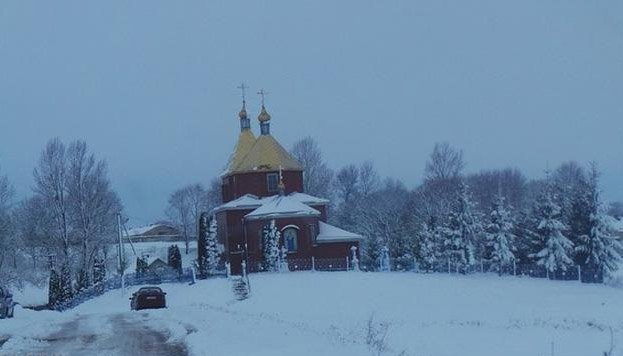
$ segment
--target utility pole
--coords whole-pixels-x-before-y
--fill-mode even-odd
[[[117,213],[117,218],[118,246],[118,257],[119,269],[121,277],[121,284],[122,292],[125,286],[124,275],[125,263],[123,253],[124,253],[122,235],[121,217],[121,213]]]

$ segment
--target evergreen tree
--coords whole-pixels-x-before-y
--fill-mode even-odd
[[[576,246],[573,257],[576,264],[580,265],[584,264],[588,256],[579,246],[583,244],[582,239],[590,234],[592,224],[591,219],[591,215],[595,213],[594,204],[592,196],[592,191],[590,183],[582,180],[571,193],[568,205],[569,205],[567,223],[569,229],[567,234],[572,243]]]
[[[422,225],[419,244],[419,256],[418,260],[421,265],[421,269],[428,272],[433,271],[436,263],[437,263],[439,255],[439,248],[438,244],[440,239],[440,229],[436,227],[434,223],[423,223]]]
[[[58,274],[56,270],[52,269],[50,272],[48,299],[48,304],[50,308],[54,309],[59,303],[61,299],[61,294],[60,279]]]
[[[443,230],[444,242],[444,251],[447,256],[464,274],[468,266],[475,263],[475,247],[478,231],[480,224],[478,216],[474,213],[474,205],[467,187],[464,183],[460,183],[457,195],[457,200],[449,216],[448,222]]]
[[[280,233],[277,228],[273,219],[268,226],[263,230],[264,236],[263,240],[264,244],[264,257],[266,264],[266,266],[269,271],[278,271],[279,267],[279,249]]]
[[[78,272],[76,280],[76,291],[79,292],[88,288],[91,284],[91,282],[89,276],[88,271],[84,270],[85,269],[80,269]]]
[[[168,255],[167,262],[168,266],[175,270],[176,271],[181,274],[182,272],[182,266],[181,253],[177,245],[171,245],[168,250]]]
[[[206,270],[209,275],[214,275],[216,272],[218,267],[220,256],[218,249],[217,242],[217,227],[216,218],[212,217],[207,236],[206,243],[206,252],[205,265]]]
[[[380,256],[380,252],[383,245],[380,240],[376,235],[370,235],[372,236],[367,236],[364,242],[362,253],[363,257],[363,264],[366,270],[371,270],[373,271],[378,269]]]
[[[143,277],[146,272],[148,266],[147,263],[144,258],[141,257],[137,257],[136,262],[136,268],[135,272],[137,277]],[[168,264],[170,265],[169,262],[168,260]]]
[[[60,294],[59,302],[64,303],[68,302],[73,298],[73,294],[72,279],[71,270],[68,263],[66,263],[61,267],[60,278],[60,291],[59,296]]]
[[[585,218],[588,222],[588,232],[579,237],[575,250],[581,258],[580,262],[583,266],[594,274],[599,272],[603,269],[610,272],[617,270],[622,260],[623,246],[620,241],[614,234],[612,227],[612,218],[606,215],[605,210],[599,196],[599,175],[595,166],[593,165],[590,175],[588,187],[588,208],[585,212]]]
[[[95,258],[93,266],[93,283],[94,285],[98,285],[102,283],[106,280],[106,271],[105,264],[104,260],[99,258]]]
[[[502,273],[502,267],[515,259],[514,250],[515,252],[514,241],[516,237],[513,233],[514,225],[512,217],[509,210],[505,206],[503,198],[499,193],[494,201],[493,208],[489,215],[489,222],[486,229],[486,251],[485,255],[487,259],[496,265],[500,274]]]
[[[208,277],[207,264],[207,240],[209,236],[209,218],[207,213],[203,213],[200,218],[200,222],[198,238],[198,243],[197,247],[198,255],[197,261],[198,267],[197,266],[199,276],[204,279]]]
[[[555,202],[551,182],[545,188],[538,198],[535,208],[535,218],[538,222],[535,233],[537,237],[535,244],[536,252],[531,255],[536,260],[537,264],[544,266],[550,272],[557,270],[566,271],[568,266],[573,263],[570,256],[574,244],[563,234],[567,230],[567,226],[561,221],[561,209]]]

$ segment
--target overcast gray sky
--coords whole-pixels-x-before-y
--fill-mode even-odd
[[[272,132],[286,148],[306,134],[316,138],[332,168],[371,159],[383,175],[399,177],[410,187],[420,183],[425,162],[435,142],[446,141],[464,150],[470,173],[486,168],[518,167],[530,178],[541,177],[545,168],[573,158],[583,163],[596,159],[602,169],[605,198],[623,201],[623,1],[313,1],[304,3],[292,1],[45,1],[5,0],[0,3],[0,165],[16,187],[19,199],[31,193],[33,168],[48,138],[85,139],[96,154],[109,162],[111,178],[135,224],[146,223],[162,217],[169,192],[187,183],[206,182],[221,172],[237,138],[240,95],[236,87],[243,80],[254,93],[262,87],[268,90],[267,107],[272,116]],[[256,132],[259,97],[250,95],[248,105]]]

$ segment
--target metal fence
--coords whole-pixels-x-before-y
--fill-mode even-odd
[[[513,262],[501,265],[497,263],[485,262],[477,262],[473,264],[460,264],[448,259],[436,261],[433,265],[422,266],[414,259],[402,259],[390,258],[388,267],[390,271],[410,271],[424,273],[441,273],[460,274],[493,273],[500,275],[523,277],[542,278],[546,278],[552,280],[569,280],[580,281],[584,283],[604,283],[604,272],[602,268],[594,266],[582,266],[574,265],[568,266],[564,269],[557,269],[551,272],[545,267],[536,263],[530,262]],[[365,271],[378,271],[383,269],[376,263],[362,264],[361,269]]]
[[[374,272],[382,270],[396,272],[441,273],[460,274],[493,273],[500,275],[523,277],[544,278],[555,280],[573,280],[588,283],[604,283],[604,273],[602,269],[588,266],[569,266],[565,269],[558,269],[550,272],[543,266],[535,263],[517,262],[502,264],[487,262],[478,262],[474,264],[460,264],[447,259],[442,259],[429,266],[422,266],[413,258],[390,258],[388,263],[384,268],[378,263],[362,263],[357,260],[356,267],[350,257],[338,258],[289,258],[282,264],[280,260],[272,269],[263,259],[250,259],[246,270],[251,273],[259,272],[282,271],[290,271],[346,271],[357,269],[368,272]]]
[[[181,273],[173,272],[167,272],[159,274],[154,273],[139,275],[132,273],[124,275],[123,283],[125,287],[140,285],[156,285],[164,283],[194,283],[195,279],[194,269],[190,268],[184,268]],[[100,283],[93,285],[74,294],[72,298],[68,301],[64,302],[52,307],[53,309],[62,311],[71,309],[95,297],[100,296],[109,291],[122,288],[122,281],[120,276],[116,275]]]
[[[311,257],[307,258],[288,258],[284,261],[279,260],[273,268],[264,260],[259,260],[250,258],[247,267],[247,271],[252,273],[259,272],[282,271],[286,269],[287,264],[287,271],[344,271],[351,270],[354,268],[350,257],[338,258],[320,258]]]

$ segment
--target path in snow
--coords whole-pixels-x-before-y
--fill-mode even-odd
[[[185,344],[177,342],[169,342],[169,336],[166,331],[156,330],[144,324],[147,315],[143,314],[143,319],[125,314],[114,314],[106,316],[98,315],[80,316],[75,319],[62,324],[60,330],[38,340],[43,345],[40,350],[30,351],[31,354],[84,356],[99,355],[139,355],[172,356],[187,356],[188,352]]]

